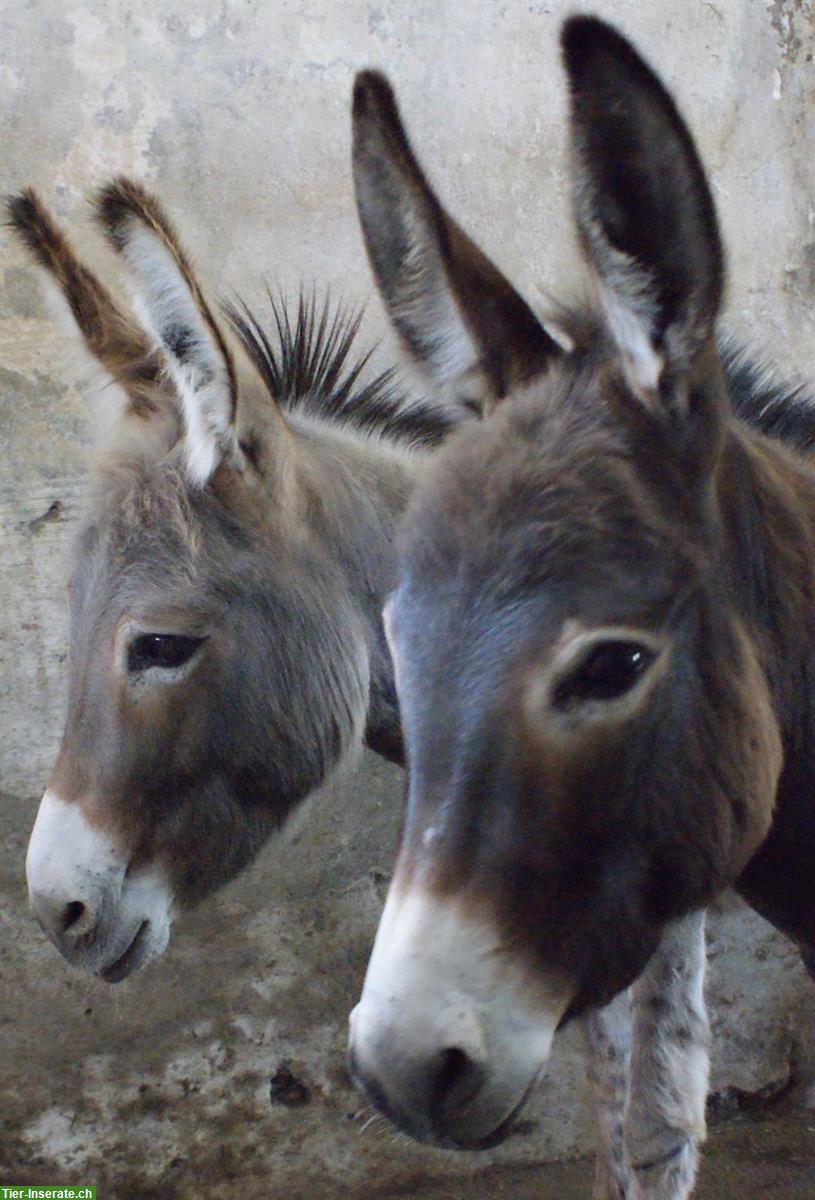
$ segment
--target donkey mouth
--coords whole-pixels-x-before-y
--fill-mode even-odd
[[[529,1123],[517,1120],[538,1082],[542,1069],[531,1080],[520,1098],[512,1109],[490,1133],[472,1138],[458,1136],[454,1139],[448,1137],[434,1142],[441,1148],[463,1151],[483,1151],[492,1149],[504,1143],[508,1138],[529,1132]]]
[[[483,1151],[497,1147],[513,1134],[528,1132],[524,1122],[517,1122],[518,1117],[539,1080],[544,1068],[536,1072],[519,1099],[508,1114],[487,1134],[468,1136],[462,1131],[454,1131],[444,1124],[431,1120],[416,1120],[390,1100],[379,1083],[363,1074],[360,1069],[354,1049],[349,1049],[347,1066],[351,1080],[355,1086],[370,1103],[398,1129],[416,1141],[439,1149],[464,1152]]]
[[[113,984],[121,981],[141,964],[145,957],[146,945],[150,928],[150,921],[146,918],[140,925],[134,937],[126,950],[112,963],[100,971],[101,977],[107,982]]]

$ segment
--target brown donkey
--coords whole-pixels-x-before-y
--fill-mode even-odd
[[[595,1082],[613,1098],[602,1133],[609,1156],[596,1181],[598,1197],[687,1197],[703,1132],[707,1066],[702,909],[733,883],[751,904],[802,945],[815,944],[812,675],[814,660],[815,475],[804,451],[815,442],[815,412],[799,394],[772,387],[715,337],[724,268],[714,205],[693,141],[666,90],[625,39],[598,20],[576,17],[564,26],[563,49],[571,96],[575,218],[598,299],[592,308],[558,315],[558,338],[517,315],[518,300],[441,207],[412,154],[387,83],[378,75],[361,75],[356,88],[354,165],[360,214],[377,282],[404,344],[441,391],[482,408],[503,400],[494,416],[457,431],[434,459],[404,521],[398,582],[386,610],[411,778],[401,848],[360,1003],[351,1018],[350,1063],[359,1084],[406,1132],[436,1144],[474,1148],[499,1141],[546,1063],[553,1036],[564,1021],[616,999],[595,1031]],[[634,984],[636,1174],[624,1154],[628,986]]]
[[[76,329],[103,375],[95,422],[107,431],[93,471],[89,506],[78,536],[70,589],[71,631],[68,714],[61,748],[31,836],[26,866],[32,907],[47,933],[68,961],[114,983],[164,951],[174,909],[195,902],[235,876],[297,803],[325,782],[363,738],[380,753],[401,761],[401,738],[390,662],[381,625],[381,603],[394,578],[394,527],[428,452],[452,424],[438,409],[404,401],[389,371],[365,385],[352,351],[359,320],[303,300],[293,322],[279,304],[273,308],[274,339],[266,336],[250,314],[233,309],[224,323],[205,300],[173,230],[154,200],[134,183],[121,179],[99,193],[96,216],[134,278],[144,326],[136,322],[77,259],[65,237],[31,191],[9,202],[12,225],[56,283]]]
[[[349,362],[357,323],[301,303],[295,325],[275,307],[273,342],[248,314],[232,308],[223,327],[203,297],[172,229],[153,199],[126,180],[100,193],[98,218],[134,274],[149,336],[86,269],[32,192],[10,202],[12,225],[57,284],[74,326],[102,374],[97,420],[108,431],[93,470],[90,508],[78,536],[71,591],[70,700],[62,748],[37,818],[27,861],[33,911],[69,962],[116,983],[164,951],[174,909],[200,900],[234,877],[300,800],[330,776],[361,736],[380,754],[401,762],[402,749],[392,672],[380,622],[381,605],[395,578],[394,525],[428,455],[460,417],[402,398],[388,372],[361,386],[362,362]],[[503,290],[518,325],[534,331],[534,317],[486,261],[491,287]],[[593,1023],[594,1071],[604,1070],[607,1059],[597,1031],[618,1027],[619,1014],[612,1010]],[[606,1123],[625,1088],[611,1078],[600,1121]]]

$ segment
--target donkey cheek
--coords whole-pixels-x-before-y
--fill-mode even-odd
[[[734,755],[730,785],[722,809],[729,817],[729,838],[731,847],[728,884],[741,871],[763,842],[770,830],[775,810],[778,786],[784,760],[783,748],[777,724],[769,711],[769,705],[757,704],[744,723],[742,749],[746,748],[747,754]]]
[[[771,828],[776,802],[778,781],[780,772],[769,771],[766,761],[757,763],[753,779],[745,784],[730,800],[727,810],[730,816],[730,833],[732,852],[731,876],[737,875],[765,840]]]

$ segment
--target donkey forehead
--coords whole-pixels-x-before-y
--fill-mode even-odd
[[[135,465],[99,473],[88,512],[75,544],[73,582],[82,592],[114,589],[127,594],[155,589],[167,594],[177,587],[187,589],[190,583],[216,573],[222,549],[231,540],[233,521],[216,498],[191,491],[178,471],[167,469],[153,470]]]
[[[128,560],[121,557],[115,545],[103,538],[94,543],[95,548],[89,551],[87,545],[76,555],[70,584],[72,625],[75,648],[85,641],[95,644],[100,637],[107,638],[125,622],[135,623],[136,627],[158,626],[169,631],[198,625],[214,615],[221,603],[216,586],[210,586],[207,575],[200,571],[194,572],[170,555],[133,554]]]
[[[509,402],[492,417],[458,434],[440,451],[405,519],[400,546],[400,584],[416,595],[429,588],[452,595],[467,589],[517,598],[547,583],[593,591],[614,581],[621,589],[662,593],[686,573],[698,554],[692,528],[670,512],[633,456],[627,430],[582,409],[542,408],[535,393]]]

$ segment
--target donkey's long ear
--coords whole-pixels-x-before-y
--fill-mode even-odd
[[[391,87],[381,74],[367,70],[356,77],[353,104],[353,167],[357,204],[367,249],[377,283],[394,326],[409,354],[435,385],[450,392],[455,400],[479,406],[504,396],[514,386],[539,374],[560,350],[505,278],[444,211],[416,160],[403,127]]]
[[[135,182],[121,177],[102,189],[97,197],[97,217],[114,248],[122,255],[135,277],[148,325],[165,357],[182,401],[185,422],[188,473],[192,481],[203,486],[221,461],[241,464],[242,457],[233,425],[237,396],[235,369],[229,347],[197,283],[174,230],[155,199]]]
[[[103,370],[106,382],[120,385],[120,402],[124,411],[145,419],[157,411],[162,369],[160,357],[153,351],[146,333],[118,307],[106,289],[76,256],[68,239],[33,189],[27,189],[6,201],[10,226],[53,280],[89,353]],[[106,389],[106,399],[112,394]]]
[[[576,216],[584,249],[596,275],[611,331],[620,350],[629,386],[649,407],[667,409],[675,419],[688,415],[696,375],[712,354],[712,339],[723,286],[723,261],[714,204],[695,145],[670,95],[628,42],[613,29],[595,18],[574,17],[565,24],[561,42],[570,85]]]

